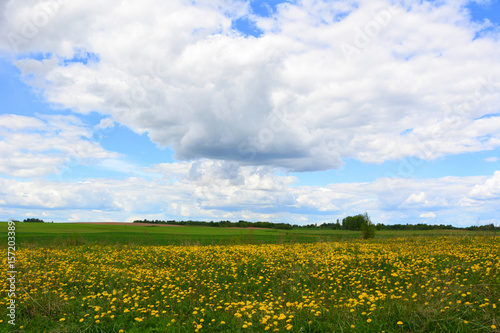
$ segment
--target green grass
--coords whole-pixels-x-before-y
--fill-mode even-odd
[[[131,244],[75,244],[51,243],[50,247],[21,247],[16,253],[18,277],[17,319],[15,328],[7,324],[4,313],[8,299],[0,298],[0,332],[125,332],[243,332],[275,332],[352,332],[498,332],[500,297],[500,237],[428,237],[419,235],[396,239],[390,235],[378,239],[342,241],[301,244],[296,243],[255,245],[251,244],[215,246],[147,246]],[[5,279],[0,285],[4,294],[10,287]],[[205,232],[200,228],[193,228],[191,236]],[[128,237],[133,231],[116,234]],[[267,230],[241,230],[262,233]],[[215,230],[224,236],[225,230]],[[227,230],[232,233],[240,230]]]
[[[247,243],[254,244],[271,243],[310,242],[346,239],[358,237],[359,232],[343,231],[325,231],[321,232],[299,231],[294,230],[290,231],[271,229],[247,229],[186,226],[147,226],[134,224],[123,225],[84,224],[66,223],[16,223],[17,245],[47,245],[65,243],[79,245],[87,243],[158,245],[194,245],[237,244]],[[6,229],[6,223],[0,223],[0,228]]]
[[[271,244],[324,242],[357,239],[361,237],[361,232],[340,230],[306,229],[283,230],[273,229],[245,229],[190,226],[147,226],[134,224],[123,225],[88,224],[66,223],[16,223],[16,242],[18,246],[46,246],[59,244],[72,245],[95,244],[117,244],[156,245],[216,245],[239,244]],[[377,238],[436,236],[469,236],[494,234],[487,232],[475,232],[463,230],[396,231],[389,231],[383,230],[376,233]],[[0,230],[7,231],[7,222],[0,222]],[[4,243],[0,247],[5,247]]]

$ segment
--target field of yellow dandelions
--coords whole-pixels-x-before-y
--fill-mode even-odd
[[[500,332],[500,237],[465,237],[433,238],[415,237],[395,239],[305,244],[212,246],[139,246],[113,245],[34,248],[25,248],[17,250],[18,273],[16,327],[8,324],[6,314],[1,319],[0,330],[26,332],[344,332]],[[6,309],[8,282],[4,279],[0,308]]]

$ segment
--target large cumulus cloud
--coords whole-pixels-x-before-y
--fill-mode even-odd
[[[372,163],[412,156],[430,159],[446,155],[494,148],[500,145],[500,125],[482,116],[497,113],[500,99],[500,59],[498,34],[485,23],[472,22],[464,2],[376,1],[302,1],[281,4],[268,16],[262,17],[254,13],[248,3],[236,1],[143,1],[139,2],[109,1],[10,1],[3,5],[2,50],[13,56],[27,83],[42,89],[48,101],[80,113],[99,112],[139,133],[147,132],[151,140],[160,146],[171,146],[180,160],[205,158],[232,161],[245,165],[264,165],[296,171],[315,171],[341,167],[343,157]],[[247,36],[234,28],[234,21],[241,18],[249,19],[261,33],[259,37]],[[28,34],[30,23],[35,29]]]

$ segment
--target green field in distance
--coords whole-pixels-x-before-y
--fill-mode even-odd
[[[53,245],[58,244],[77,245],[97,243],[110,244],[165,245],[214,245],[237,244],[268,244],[324,242],[357,239],[361,238],[361,232],[342,230],[320,229],[297,229],[289,230],[246,228],[227,228],[188,226],[175,226],[131,224],[41,223],[28,223],[18,222],[16,226],[16,242],[17,246],[30,245]],[[494,232],[458,230],[420,230],[405,231],[383,230],[376,233],[376,238],[435,236],[462,236],[493,235]],[[0,229],[7,233],[7,222],[0,222]],[[6,243],[0,246],[5,247]]]

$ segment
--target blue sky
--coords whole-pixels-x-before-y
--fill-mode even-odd
[[[499,224],[500,175],[500,2],[455,1],[224,1],[128,3],[116,0],[105,5],[116,20],[108,21],[98,3],[53,1],[48,3],[8,1],[2,11],[0,50],[0,177],[0,220],[37,217],[55,221],[131,221],[135,219],[262,220],[300,224],[329,222],[366,211],[376,223],[441,223],[459,226],[490,223]]]

